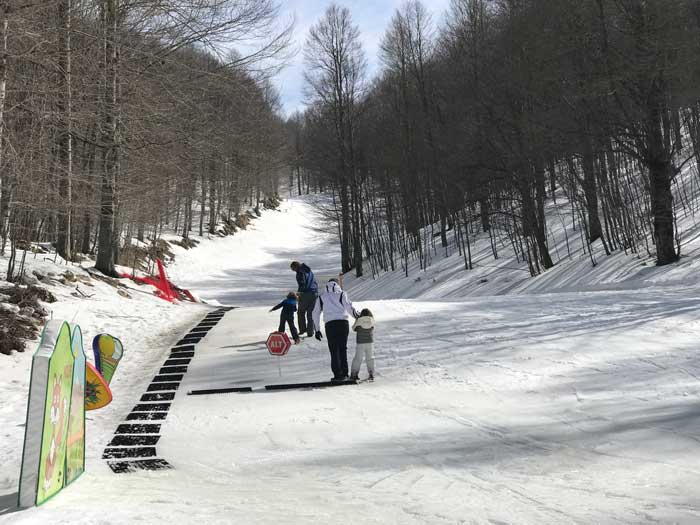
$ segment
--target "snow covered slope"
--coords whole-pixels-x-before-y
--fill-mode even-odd
[[[340,266],[339,244],[332,236],[314,225],[319,221],[316,213],[306,200],[284,202],[278,210],[265,210],[261,220],[253,221],[247,229],[225,238],[197,238],[200,242],[197,248],[187,251],[177,247],[175,264],[168,269],[169,275],[180,286],[195,290],[207,301],[231,305],[276,304],[285,296],[287,291],[296,291],[296,282],[288,264],[295,260],[305,261],[312,267],[319,280],[337,277]]]
[[[596,242],[590,254],[580,230],[572,219],[571,207],[561,190],[557,194],[557,201],[547,200],[546,211],[550,251],[555,267],[532,279],[526,263],[517,261],[510,246],[498,242],[499,259],[494,261],[489,236],[480,232],[472,242],[473,270],[465,271],[464,259],[458,254],[455,246],[449,247],[449,256],[445,256],[444,249],[439,247],[432,252],[432,264],[423,272],[417,261],[409,261],[409,276],[401,269],[395,272],[383,273],[373,278],[370,270],[366,267],[366,276],[358,280],[348,274],[345,285],[350,285],[357,297],[372,299],[401,298],[418,298],[433,299],[499,295],[609,290],[629,290],[658,285],[700,285],[700,177],[696,165],[688,165],[678,177],[676,188],[677,200],[677,221],[683,257],[679,263],[665,268],[656,268],[654,257],[647,253],[645,246],[639,246],[639,255],[618,251],[607,257],[601,241]]]
[[[142,389],[152,376],[154,368],[162,362],[169,346],[210,308],[203,305],[187,304],[173,305],[155,297],[150,287],[138,287],[124,281],[129,298],[119,295],[116,288],[98,280],[87,281],[87,274],[78,267],[57,266],[51,262],[31,259],[27,262],[30,270],[39,270],[45,273],[69,270],[86,278],[85,282],[47,286],[59,298],[57,303],[46,305],[54,317],[81,325],[86,353],[92,361],[91,341],[95,335],[106,332],[117,336],[124,343],[125,355],[111,385],[115,400],[107,408],[87,414],[87,460],[89,469],[100,461],[105,437],[114,431],[114,420],[120,420],[133,405],[135,391]],[[15,504],[20,466],[32,356],[39,342],[28,344],[26,353],[16,353],[11,356],[0,355],[0,511]],[[0,516],[0,520],[14,521],[15,515]],[[83,294],[74,291],[77,285]]]
[[[124,401],[88,423],[88,471],[80,481],[40,508],[0,515],[0,522],[15,523],[331,523],[697,523],[700,519],[700,360],[696,347],[700,325],[700,292],[686,274],[682,285],[642,286],[639,279],[616,285],[627,289],[582,291],[582,283],[574,283],[575,293],[554,285],[555,292],[461,298],[426,298],[425,283],[391,277],[350,285],[350,298],[374,311],[378,322],[376,350],[378,375],[376,383],[322,390],[263,392],[259,386],[280,381],[325,380],[331,376],[325,341],[305,340],[282,361],[280,379],[277,359],[268,355],[262,343],[279,318],[266,310],[295,285],[288,261],[304,259],[325,278],[334,275],[339,251],[332,239],[313,228],[313,214],[304,199],[285,203],[280,212],[266,212],[254,229],[232,238],[216,240],[179,257],[171,275],[203,297],[247,307],[231,311],[200,344],[172,406],[157,450],[175,469],[115,476],[98,456],[114,429],[143,392],[138,379],[120,394]],[[16,490],[18,448],[1,449],[0,504]],[[253,393],[197,397],[185,395],[189,389],[252,386]],[[24,415],[14,408],[0,413],[0,426],[20,436]],[[162,358],[172,338],[145,341],[141,353]],[[144,379],[157,371],[157,358],[131,356]],[[178,310],[165,306],[159,326],[170,326]],[[672,275],[689,260],[670,270],[654,271],[656,281]],[[422,296],[418,299],[386,299],[397,295]],[[466,283],[441,291],[446,297]],[[446,272],[439,282],[449,288]]]

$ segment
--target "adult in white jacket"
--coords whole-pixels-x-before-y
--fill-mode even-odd
[[[326,285],[324,290],[320,290],[320,294],[316,301],[313,312],[314,325],[317,329],[315,336],[319,341],[323,338],[320,330],[321,324],[321,314],[324,318],[326,336],[331,358],[331,366],[333,373],[332,381],[342,381],[348,377],[347,344],[349,333],[349,326],[348,317],[357,318],[359,315],[336,279],[330,279]]]

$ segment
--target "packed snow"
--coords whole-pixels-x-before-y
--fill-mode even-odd
[[[373,383],[312,390],[265,392],[264,384],[327,380],[331,375],[326,343],[306,338],[282,359],[268,355],[263,340],[277,326],[278,314],[267,311],[296,285],[288,264],[295,259],[308,262],[322,281],[337,274],[340,251],[331,234],[313,227],[318,221],[307,198],[286,201],[279,211],[268,211],[248,230],[224,239],[204,240],[195,250],[178,250],[175,264],[169,270],[172,280],[210,302],[236,306],[199,345],[163,428],[157,454],[174,466],[173,470],[115,475],[101,458],[101,452],[159,367],[175,339],[204,315],[205,306],[168,304],[138,291],[131,300],[117,299],[106,284],[90,302],[66,294],[55,313],[80,323],[88,337],[105,329],[125,340],[126,356],[117,373],[113,405],[88,417],[87,474],[44,506],[0,515],[0,523],[166,523],[175,521],[193,523],[697,523],[700,519],[700,359],[696,347],[700,324],[700,295],[692,272],[681,264],[663,271],[653,270],[656,281],[629,280],[615,290],[608,261],[586,272],[586,279],[566,287],[540,285],[524,294],[496,287],[503,279],[524,283],[521,269],[492,276],[493,294],[467,297],[469,272],[452,272],[453,280],[464,280],[450,289],[445,271],[420,280],[391,273],[378,279],[346,280],[349,295],[359,306],[372,308],[377,322],[375,350],[378,379]],[[26,354],[0,360],[0,429],[0,508],[11,508],[16,495],[30,359]],[[253,393],[188,397],[189,390],[251,386]],[[594,285],[597,271],[609,275],[604,287]],[[584,267],[585,253],[569,264]],[[640,260],[629,257],[622,262],[639,267]],[[439,263],[457,266],[456,255]]]

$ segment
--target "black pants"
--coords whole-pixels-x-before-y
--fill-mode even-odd
[[[294,340],[298,339],[299,335],[297,329],[295,325],[294,316],[292,313],[288,314],[281,313],[280,319],[279,332],[285,332],[285,324],[288,324],[293,338]]]
[[[325,324],[326,336],[331,356],[331,367],[335,378],[343,378],[348,376],[347,347],[347,342],[349,334],[349,322],[346,320],[331,321]]]
[[[312,292],[301,292],[298,310],[299,331],[302,333],[306,333],[309,337],[313,336],[315,331],[313,319],[313,311],[317,297],[317,294]]]

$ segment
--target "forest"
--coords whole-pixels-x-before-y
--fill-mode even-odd
[[[294,20],[285,20],[278,0],[101,0],[0,1],[0,255],[9,255],[7,281],[21,277],[26,250],[50,246],[65,262],[94,259],[97,270],[115,276],[115,265],[132,265],[135,244],[155,246],[164,230],[182,235],[214,233],[220,223],[234,223],[241,212],[276,197],[285,178],[298,194],[323,193],[332,197],[332,206],[323,209],[340,236],[343,272],[408,270],[409,260],[427,267],[438,250],[463,256],[465,269],[472,268],[471,246],[476,235],[489,235],[494,259],[508,248],[535,276],[553,266],[545,204],[562,195],[586,244],[600,243],[608,254],[620,251],[654,257],[659,266],[675,263],[683,255],[676,219],[689,200],[677,179],[683,168],[696,170],[700,139],[700,4],[693,0],[453,0],[447,13],[433,13],[419,0],[408,0],[397,9],[380,42],[380,68],[370,74],[361,31],[348,8],[332,3],[309,30],[303,50],[306,107],[287,118],[272,80],[293,53]]]
[[[21,277],[27,249],[53,249],[64,261],[77,262],[94,257],[97,270],[114,277],[116,264],[131,265],[130,246],[137,242],[154,245],[164,229],[188,237],[191,231],[212,232],[220,221],[233,221],[241,210],[257,208],[263,200],[276,194],[280,171],[286,168],[287,138],[278,95],[269,81],[288,56],[293,21],[284,21],[276,0],[99,0],[0,0],[0,255],[9,254],[7,281]]]
[[[381,71],[369,77],[361,31],[348,8],[333,4],[310,30],[304,50],[307,108],[289,118],[293,183],[298,193],[330,192],[334,204],[325,210],[335,222],[341,241],[343,270],[362,275],[368,263],[373,273],[401,269],[407,272],[409,260],[419,260],[424,268],[438,250],[463,254],[466,270],[472,267],[470,243],[476,234],[490,235],[495,259],[505,244],[536,275],[552,267],[545,203],[563,194],[588,246],[600,242],[608,254],[618,251],[653,256],[660,267],[678,261],[682,250],[675,218],[687,201],[676,177],[686,167],[696,168],[700,143],[700,2],[687,0],[454,0],[442,19],[418,0],[408,0],[396,11],[381,41]]]

